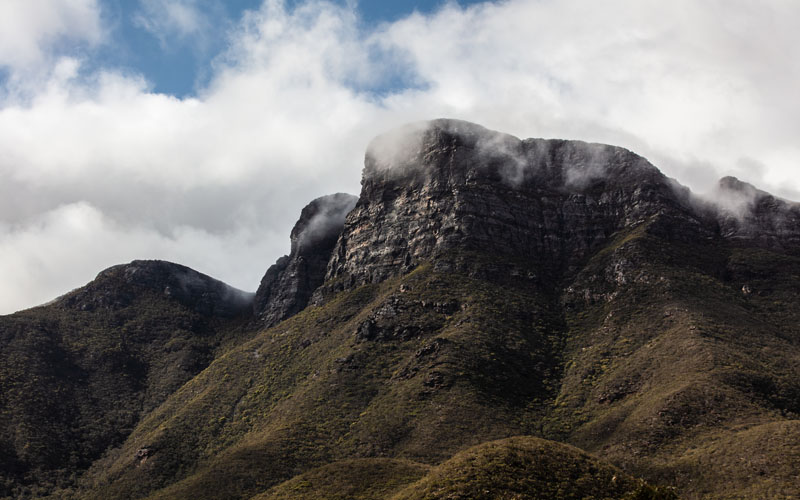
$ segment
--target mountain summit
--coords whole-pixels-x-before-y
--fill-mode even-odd
[[[618,147],[565,140],[521,139],[460,120],[437,120],[409,125],[375,138],[367,149],[360,196],[336,194],[311,201],[290,234],[291,252],[268,269],[254,298],[176,264],[137,261],[102,272],[94,282],[46,306],[0,318],[0,498],[280,499],[611,498],[619,499],[730,498],[776,499],[800,496],[800,364],[800,206],[728,177],[710,198],[698,198],[637,154]]]
[[[529,139],[524,141],[467,122],[438,120],[408,126],[375,139],[370,145],[366,156],[361,197],[347,220],[328,270],[328,279],[346,274],[360,283],[406,272],[424,260],[438,257],[453,249],[469,249],[504,256],[535,260],[545,271],[569,267],[603,244],[616,230],[642,222],[654,215],[693,218],[689,206],[682,206],[669,180],[643,158],[622,148],[576,141]]]
[[[201,314],[212,316],[229,317],[239,315],[252,305],[253,295],[234,288],[208,276],[181,265],[157,260],[138,260],[127,264],[114,266],[99,273],[96,279],[86,286],[58,299],[59,305],[84,311],[102,308],[112,309],[125,307],[140,296],[144,291],[161,292],[167,297]]]

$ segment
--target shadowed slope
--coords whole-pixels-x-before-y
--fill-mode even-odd
[[[78,472],[87,467],[107,449],[123,442],[141,416],[159,405],[179,387],[209,364],[220,346],[242,335],[236,328],[250,309],[252,296],[185,267],[161,261],[135,261],[130,264],[112,267],[100,273],[95,280],[47,305],[0,317],[0,479],[0,495],[43,494],[53,487],[70,485]]]

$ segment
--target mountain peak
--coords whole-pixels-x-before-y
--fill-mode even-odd
[[[613,184],[632,184],[646,182],[666,183],[667,179],[645,159],[621,147],[578,141],[535,139],[521,140],[515,136],[491,130],[479,125],[461,120],[439,119],[430,121],[411,123],[376,137],[367,148],[363,182],[397,180],[418,185],[427,183],[456,185],[472,181],[501,183],[511,187],[534,187],[570,192],[582,192],[601,182]]]
[[[746,182],[740,180],[734,176],[725,176],[718,181],[718,185],[720,189],[728,190],[733,191],[755,191],[756,189],[753,185]]]
[[[461,120],[449,119],[436,119],[434,120],[409,123],[386,132],[374,138],[367,147],[366,158],[366,166],[368,170],[380,171],[389,168],[400,168],[404,166],[414,166],[439,151],[451,149],[455,147],[474,149],[487,148],[492,144],[506,143],[512,147],[521,141],[516,137],[491,130],[477,124]]]
[[[721,234],[728,239],[736,241],[747,241],[767,248],[783,250],[796,249],[800,241],[800,204],[784,200],[774,196],[734,177],[729,176],[720,179],[717,188],[711,195],[711,202],[716,207]]]
[[[641,157],[620,147],[574,141],[517,138],[458,120],[434,120],[386,134],[369,145],[360,197],[338,194],[315,199],[304,208],[291,233],[291,251],[267,271],[253,303],[231,299],[231,287],[183,266],[161,261],[136,261],[107,269],[86,286],[51,304],[0,319],[0,498],[64,495],[83,498],[318,498],[336,496],[382,498],[476,498],[488,492],[550,497],[676,498],[672,489],[646,484],[622,471],[673,483],[684,497],[769,497],[769,491],[797,497],[795,457],[800,453],[799,323],[800,209],[732,177],[721,180],[716,203],[698,201]],[[741,213],[723,210],[725,197],[745,207]],[[577,449],[540,438],[559,440],[599,454],[598,460]]]
[[[533,257],[544,266],[558,270],[581,258],[621,228],[667,210],[689,216],[671,181],[645,159],[625,149],[607,145],[573,141],[518,138],[463,121],[442,119],[410,124],[375,138],[367,149],[360,201],[349,215],[328,269],[328,277],[348,274],[356,283],[381,280],[390,275],[401,273],[454,248],[472,249],[525,258]]]
[[[242,291],[183,265],[160,260],[135,260],[126,264],[115,265],[100,272],[94,280],[85,286],[68,294],[58,301],[65,306],[82,310],[111,309],[128,306],[141,296],[142,291],[156,292],[177,301],[203,314],[227,317],[236,315],[248,309],[252,302],[253,294]]]
[[[314,199],[302,209],[300,217],[292,229],[290,237],[292,254],[314,252],[316,246],[332,246],[341,231],[346,215],[355,205],[358,199],[356,196],[344,193],[336,193]]]

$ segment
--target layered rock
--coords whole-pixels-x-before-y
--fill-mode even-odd
[[[267,270],[256,293],[254,304],[254,313],[263,326],[272,326],[306,308],[313,293],[324,281],[327,265],[334,247],[343,227],[345,218],[357,201],[357,196],[341,193],[316,198],[302,210],[300,217],[291,232],[291,247],[290,254],[282,257]]]
[[[622,227],[634,225],[655,216],[665,219],[678,217],[689,221],[687,227],[702,230],[688,203],[673,187],[674,183],[643,158],[622,148],[576,141],[532,139],[522,140],[462,121],[438,120],[410,126],[374,139],[367,151],[360,199],[348,217],[328,268],[328,278],[347,275],[352,283],[377,281],[412,268],[424,260],[442,259],[451,249],[472,250],[524,259],[538,266],[542,273],[558,273],[580,261]]]

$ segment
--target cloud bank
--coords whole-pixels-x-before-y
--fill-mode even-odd
[[[243,289],[254,290],[265,269],[288,249],[290,228],[308,200],[334,191],[357,193],[365,148],[373,136],[404,123],[439,117],[461,118],[522,137],[555,137],[617,144],[647,157],[665,173],[699,191],[709,190],[722,175],[734,175],[780,196],[799,199],[800,117],[800,37],[793,22],[800,17],[800,3],[789,1],[718,0],[663,2],[652,1],[518,0],[461,7],[451,2],[430,15],[414,14],[392,23],[365,25],[354,6],[310,0],[291,7],[279,0],[266,0],[259,9],[248,12],[229,34],[228,49],[214,61],[210,83],[193,97],[180,99],[152,92],[145,78],[112,69],[86,71],[86,49],[104,43],[103,6],[94,1],[44,2],[18,0],[0,5],[0,69],[9,75],[0,96],[0,314],[41,303],[88,281],[104,267],[138,258],[160,258],[180,262]],[[183,1],[185,9],[152,29],[174,36],[195,36],[204,23],[195,2]],[[164,2],[146,1],[144,13],[164,7]],[[81,47],[84,52],[64,52],[64,40]]]
[[[53,51],[57,51],[57,46],[73,43],[82,43],[94,45],[100,42],[104,36],[97,0],[80,0],[60,1],[38,0],[4,0],[0,5],[0,66],[17,70],[25,70],[43,63],[50,59]]]

